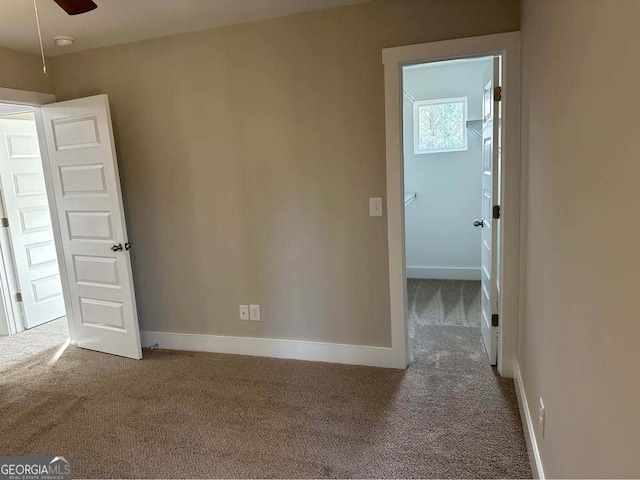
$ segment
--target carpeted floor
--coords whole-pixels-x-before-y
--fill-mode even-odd
[[[11,337],[5,336],[0,336],[0,371],[4,370],[23,361],[24,359],[53,348],[58,348],[64,344],[68,339],[67,317],[62,318],[46,323],[38,327],[23,331],[19,335]]]
[[[434,347],[431,341],[433,331],[465,332],[469,341],[479,335],[481,312],[481,287],[479,281],[458,281],[415,279],[408,279],[407,283],[408,297],[409,329],[412,358],[418,355],[426,353]],[[483,345],[472,344],[479,354],[484,354]],[[452,327],[471,327],[477,330],[463,329],[446,329],[445,326]],[[433,329],[437,326],[442,328]]]
[[[473,285],[410,285],[414,313],[428,311],[425,301],[447,313],[448,322],[462,322],[452,326],[439,321],[438,315],[415,316],[417,324],[423,318],[432,318],[414,329],[419,345],[415,351],[415,363],[406,371],[240,356],[145,349],[141,362],[69,347],[56,361],[51,361],[60,347],[56,344],[0,372],[0,455],[42,454],[72,456],[75,477],[130,478],[296,477],[300,478],[333,477],[530,478],[531,474],[512,381],[500,378],[486,362],[477,327],[462,326],[472,321],[477,301],[473,296]],[[20,334],[0,348],[21,349]]]

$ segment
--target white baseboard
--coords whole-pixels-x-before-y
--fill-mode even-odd
[[[545,479],[544,470],[540,453],[535,435],[533,422],[531,416],[522,378],[521,373],[517,359],[514,359],[514,375],[515,389],[526,441],[529,454],[533,477],[543,480]]]
[[[292,340],[193,334],[141,331],[141,338],[142,346],[146,347],[156,344],[162,349],[195,351],[256,356],[314,361],[402,369],[407,368],[397,357],[391,348],[384,347],[351,345]]]
[[[481,268],[449,267],[426,267],[406,266],[406,274],[407,278],[418,279],[437,279],[460,280],[481,280]]]

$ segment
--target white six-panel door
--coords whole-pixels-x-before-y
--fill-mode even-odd
[[[24,312],[25,328],[31,328],[65,315],[65,308],[55,246],[35,121],[27,119],[0,119],[0,171],[1,187],[6,215],[9,221],[9,231],[15,266]]]
[[[482,236],[481,247],[482,251],[481,264],[481,331],[483,340],[491,365],[497,364],[498,330],[494,315],[498,315],[497,264],[497,243],[498,227],[497,220],[493,218],[493,206],[497,204],[499,161],[497,143],[499,139],[498,130],[499,122],[498,118],[499,104],[494,95],[495,82],[499,77],[499,57],[494,57],[492,66],[488,67],[484,76],[483,108],[482,165]]]
[[[74,323],[78,346],[137,359],[142,356],[128,241],[108,100],[106,94],[42,106],[41,110],[51,169],[52,180],[69,284]]]

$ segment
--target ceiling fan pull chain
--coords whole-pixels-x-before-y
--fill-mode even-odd
[[[42,38],[39,20],[38,13],[37,4],[37,0],[34,0],[34,6],[36,21],[38,32],[40,47],[42,59],[44,76],[47,76],[47,70],[45,58],[44,54]]]

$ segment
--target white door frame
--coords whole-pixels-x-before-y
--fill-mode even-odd
[[[62,248],[62,239],[59,222],[53,220],[58,218],[48,151],[43,126],[42,114],[39,107],[56,101],[55,95],[47,93],[35,92],[5,88],[0,88],[0,103],[34,106],[34,113],[38,139],[41,155],[50,214],[52,219],[53,232],[64,300],[69,333],[71,343],[76,343],[76,339],[68,278],[64,261],[65,257]],[[4,299],[6,295],[0,295],[0,299]]]
[[[500,320],[497,369],[502,376],[513,377],[513,364],[517,339],[519,260],[520,165],[520,32],[504,33],[382,49],[382,57],[384,68],[385,98],[386,149],[387,209],[389,264],[391,336],[394,365],[401,369],[409,365],[409,354],[404,215],[404,172],[402,130],[402,66],[437,61],[495,55],[502,55],[502,105],[503,113],[502,146],[501,218],[499,222],[501,239],[500,258],[500,289],[499,308]]]

